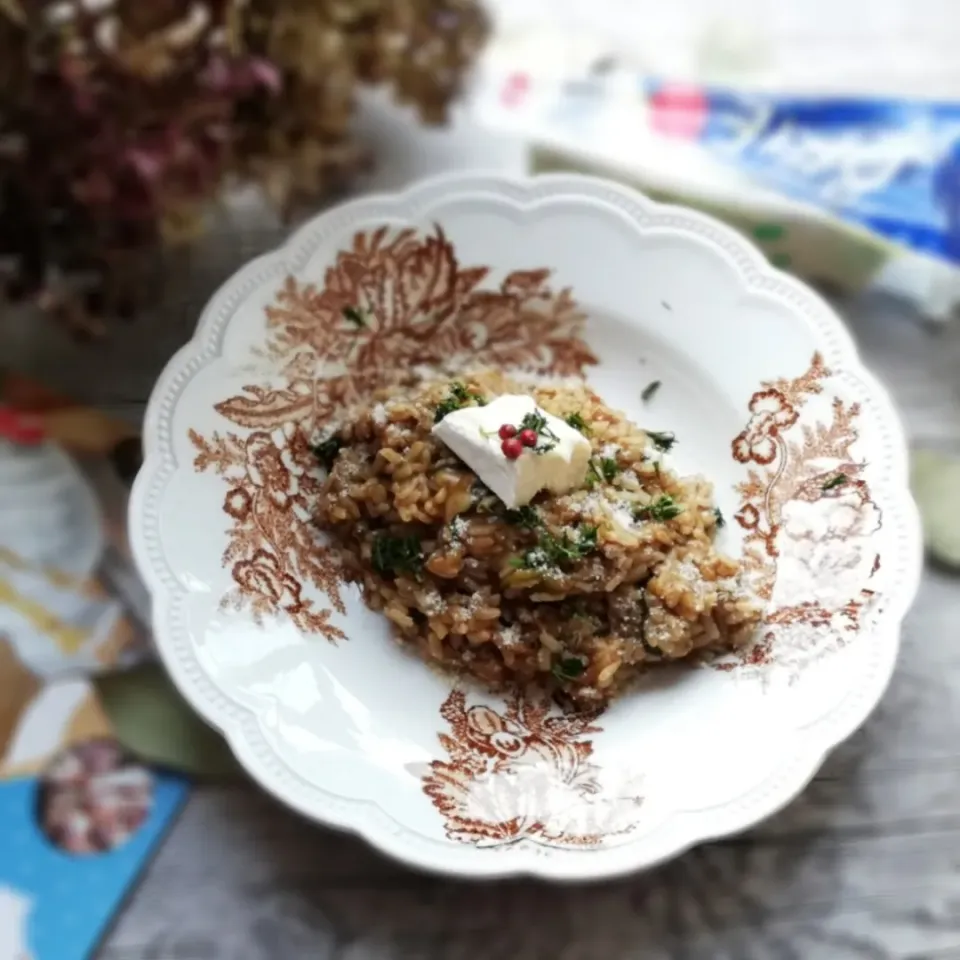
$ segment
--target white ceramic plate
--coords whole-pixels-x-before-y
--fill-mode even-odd
[[[815,294],[773,269],[738,235],[703,216],[657,204],[603,181],[563,176],[523,182],[475,176],[431,180],[401,194],[354,201],[308,223],[285,247],[246,266],[212,298],[193,340],[172,359],[154,391],[145,423],[146,461],[131,502],[131,529],[136,556],[155,598],[155,638],[168,669],[190,703],[226,736],[240,761],[265,788],[312,819],[358,832],[384,851],[423,868],[470,876],[532,874],[552,878],[593,878],[646,867],[703,840],[745,829],[781,807],[811,778],[827,752],[863,722],[886,686],[896,658],[901,619],[916,590],[920,566],[918,522],[907,491],[905,442],[889,399],[860,363],[841,322]],[[458,688],[403,652],[353,588],[341,584],[309,525],[317,479],[304,438],[344,402],[363,394],[387,368],[459,358],[585,374],[602,396],[646,427],[677,432],[676,469],[710,475],[728,522],[722,536],[726,550],[743,556],[770,609],[754,649],[723,664],[662,674],[593,721],[546,714],[539,705]],[[360,302],[377,318],[360,331],[343,322],[341,309]],[[430,337],[419,336],[425,318],[447,317]],[[639,394],[655,378],[664,385],[648,405]]]

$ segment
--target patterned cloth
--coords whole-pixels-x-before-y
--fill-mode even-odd
[[[0,384],[0,459],[0,960],[77,960],[88,955],[161,835],[187,796],[187,783],[178,777],[155,772],[123,745],[92,679],[139,663],[149,656],[146,596],[133,571],[126,540],[125,519],[131,442],[140,447],[129,427],[54,397],[27,382],[8,376]]]

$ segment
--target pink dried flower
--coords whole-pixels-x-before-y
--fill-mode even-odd
[[[227,177],[255,179],[285,212],[297,201],[338,189],[360,168],[364,154],[349,133],[358,83],[387,81],[401,101],[414,103],[425,119],[441,119],[485,33],[486,21],[477,0],[153,0],[0,0],[0,257],[14,256],[17,274],[13,292],[34,295],[77,324],[91,311],[129,310],[135,295],[143,295],[145,266],[160,242],[187,239],[197,230]],[[87,287],[83,306],[52,279],[65,275],[84,277]]]

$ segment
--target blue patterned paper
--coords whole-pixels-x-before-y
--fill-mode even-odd
[[[23,928],[26,956],[34,960],[81,960],[91,955],[124,897],[189,793],[187,782],[175,776],[154,774],[153,804],[147,821],[123,844],[113,851],[98,854],[72,855],[61,852],[46,839],[36,820],[38,781],[31,778],[0,782],[0,895],[29,901]],[[0,929],[0,960],[20,960],[4,955],[4,931]],[[8,935],[6,943],[15,942]]]

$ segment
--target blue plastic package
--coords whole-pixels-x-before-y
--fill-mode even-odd
[[[811,203],[909,248],[960,263],[960,103],[838,98],[794,98],[648,83],[645,91],[651,105],[664,119],[665,132],[698,140],[714,157],[737,167],[759,183],[791,197]]]

